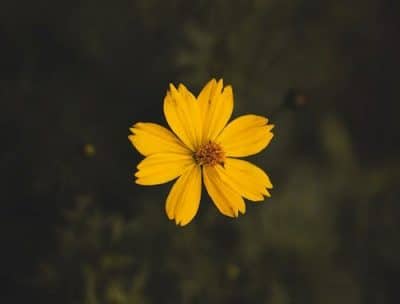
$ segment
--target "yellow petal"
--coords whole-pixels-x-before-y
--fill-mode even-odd
[[[266,188],[270,189],[274,188],[267,174],[261,169],[255,165],[247,161],[238,159],[227,158],[226,161],[227,166],[231,167],[239,172],[240,172],[249,176],[252,176],[265,186]]]
[[[223,181],[214,167],[208,166],[203,166],[203,173],[204,183],[206,187],[207,191],[214,203],[221,213],[227,216],[232,217],[238,217],[239,210],[243,215],[245,212],[245,204],[242,197],[236,192],[227,184]]]
[[[192,156],[187,154],[161,153],[157,153],[147,157],[139,163],[137,167],[138,170],[135,174],[136,178],[136,183],[142,185],[153,185],[165,183],[172,180],[181,175],[194,163]]]
[[[215,79],[211,79],[204,87],[199,94],[197,98],[199,104],[201,115],[202,121],[204,121],[206,116],[208,112],[209,105],[211,101],[211,97],[215,95],[215,91],[217,90],[217,83]],[[220,86],[219,91],[220,92],[222,88],[222,80],[220,80],[219,83]]]
[[[264,117],[255,115],[245,115],[237,118],[228,124],[217,139],[217,143],[221,144],[226,154],[226,156],[241,157],[252,155],[257,153],[264,149],[268,145],[274,135],[271,131],[274,125],[268,125],[268,119]]]
[[[208,106],[207,113],[204,118],[203,135],[203,141],[213,141],[220,133],[230,118],[232,114],[233,108],[233,94],[231,86],[226,86],[221,93],[218,85],[220,84],[222,87],[222,79],[217,85],[214,94],[210,97],[210,101]]]
[[[263,170],[249,162],[243,160],[228,158],[225,159],[224,167],[218,165],[216,168],[222,179],[233,189],[242,196],[252,201],[260,201],[264,200],[264,195],[269,197],[270,195],[267,189],[271,189],[272,185],[269,178]]]
[[[169,219],[174,219],[177,225],[183,226],[189,223],[197,213],[199,206],[201,194],[201,170],[199,166],[193,165],[175,182],[167,198],[166,205],[166,212]]]
[[[200,110],[198,102],[194,96],[183,84],[179,84],[178,90],[185,99],[187,104],[188,120],[188,127],[191,128],[191,133],[196,147],[199,147],[201,143],[202,129],[202,122]]]
[[[167,94],[164,100],[164,114],[170,127],[179,138],[194,152],[200,143],[201,125],[200,111],[199,108],[198,103],[192,94],[182,85],[180,86],[179,91],[170,83],[170,90]]]
[[[170,127],[177,136],[190,150],[194,151],[194,147],[190,140],[190,136],[184,122],[181,117],[182,115],[180,111],[176,101],[172,97],[170,92],[168,91],[164,99],[164,115]]]
[[[133,135],[128,136],[129,139],[134,146],[142,155],[147,156],[156,153],[167,153],[190,154],[190,150],[171,132],[165,128],[157,124],[153,123],[148,123],[138,122],[130,129]]]

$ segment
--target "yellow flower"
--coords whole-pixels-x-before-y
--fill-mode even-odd
[[[197,213],[200,203],[202,178],[209,195],[221,213],[230,217],[238,217],[239,213],[244,214],[246,209],[243,197],[252,201],[263,201],[265,196],[270,196],[268,189],[273,189],[269,178],[264,171],[251,163],[237,158],[247,156],[258,153],[268,145],[273,136],[271,130],[274,125],[268,125],[268,119],[264,117],[255,115],[247,115],[241,116],[228,123],[233,110],[233,95],[231,86],[223,86],[223,81],[211,79],[196,98],[182,83],[176,88],[171,83],[164,100],[164,115],[173,132],[157,124],[144,122],[138,122],[130,129],[133,134],[128,137],[134,147],[146,158],[137,165],[138,170],[135,174],[137,184],[144,185],[153,185],[165,183],[178,178],[170,190],[166,203],[166,212],[169,219],[175,220],[176,224],[183,226],[189,223]]]

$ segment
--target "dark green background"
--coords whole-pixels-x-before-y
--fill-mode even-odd
[[[84,303],[230,303],[312,304],[317,303],[398,303],[398,278],[400,273],[399,136],[399,5],[397,1],[227,0],[203,1],[174,0],[70,1],[17,1],[0,2],[0,83],[1,257],[0,261],[1,303]],[[133,184],[133,173],[140,157],[127,140],[128,128],[136,121],[152,121],[164,124],[162,101],[169,82],[183,82],[196,93],[212,77],[221,77],[234,88],[235,102],[234,116],[249,113],[265,115],[275,124],[275,136],[268,149],[250,159],[267,171],[274,185],[271,198],[262,203],[248,203],[245,216],[232,220],[221,215],[204,194],[199,214],[190,225],[181,230],[166,218],[163,205],[170,186],[144,187]],[[94,146],[95,154],[84,152],[87,144]]]

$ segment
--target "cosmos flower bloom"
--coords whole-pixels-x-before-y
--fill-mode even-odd
[[[268,123],[268,118],[255,115],[243,115],[228,123],[233,110],[233,94],[231,85],[223,87],[223,81],[212,79],[203,88],[197,98],[181,83],[177,88],[171,83],[164,100],[164,114],[171,131],[155,123],[143,122],[138,122],[130,129],[133,134],[128,137],[134,147],[145,157],[137,166],[138,170],[135,174],[137,184],[144,185],[153,185],[162,184],[178,178],[170,190],[166,203],[166,211],[168,218],[175,221],[177,225],[184,226],[192,220],[198,211],[201,196],[202,180],[210,197],[220,212],[228,217],[238,217],[239,213],[245,214],[246,207],[243,198],[253,201],[261,201],[270,196],[268,189],[272,189],[272,185],[268,176],[262,169],[246,161],[237,158],[255,154],[266,148],[273,136],[271,130],[274,126]]]

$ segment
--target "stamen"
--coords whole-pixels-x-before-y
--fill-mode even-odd
[[[194,158],[196,162],[200,165],[209,166],[214,166],[218,164],[224,165],[225,154],[220,145],[216,143],[210,141],[200,146],[200,147],[194,154]]]

